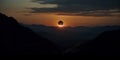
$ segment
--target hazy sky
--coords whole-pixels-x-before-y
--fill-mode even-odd
[[[0,12],[5,13],[6,15],[15,17],[20,23],[31,24],[41,24],[51,26],[55,26],[57,25],[57,21],[62,20],[65,22],[65,26],[91,26],[108,25],[120,25],[120,4],[120,0],[0,0]]]

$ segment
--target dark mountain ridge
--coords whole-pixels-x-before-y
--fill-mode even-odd
[[[58,52],[56,46],[57,48],[57,46],[53,44],[53,43],[46,39],[38,35],[31,30],[27,28],[20,25],[13,17],[9,17],[1,13],[0,14],[0,52],[3,53],[14,54],[21,53],[25,54],[23,53],[27,54],[25,53],[34,54],[54,54]]]
[[[85,55],[86,56],[87,55],[92,56],[90,55],[101,56],[119,56],[120,52],[120,30],[116,30],[112,31],[106,31],[101,34],[96,38],[95,39],[84,44],[81,44],[73,48],[71,51],[67,52],[67,55]]]

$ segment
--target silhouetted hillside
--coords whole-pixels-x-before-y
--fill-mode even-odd
[[[0,51],[1,53],[16,54],[20,54],[18,53],[23,54],[51,54],[51,53],[53,54],[57,52],[56,45],[55,45],[46,39],[40,36],[39,36],[29,29],[20,25],[13,17],[8,17],[5,15],[0,13]]]
[[[90,26],[92,27],[88,26],[83,26],[69,27],[65,27],[61,29],[61,28],[56,27],[52,26],[54,27],[42,25],[37,25],[33,24],[35,25],[31,25],[21,24],[24,26],[29,28],[36,33],[46,38],[47,38],[55,44],[56,44],[62,47],[62,49],[66,49],[65,50],[73,47],[74,46],[85,43],[85,42],[90,41],[94,39],[98,36],[105,31],[109,31],[116,30],[120,29],[120,26],[114,26],[116,25],[112,26],[114,25],[108,26]]]
[[[76,48],[75,48],[70,52],[67,54],[74,55],[88,55],[92,56],[90,55],[104,56],[110,56],[119,55],[120,53],[120,30],[115,30],[117,31],[108,31],[103,33],[95,39],[92,41],[87,42],[89,43],[83,44],[82,44]]]

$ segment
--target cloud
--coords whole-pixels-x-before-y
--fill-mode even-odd
[[[33,14],[22,14],[26,16],[31,16]]]
[[[35,2],[41,4],[55,4],[58,6],[54,8],[48,8],[50,7],[46,8],[35,8],[37,7],[30,8],[32,11],[32,13],[54,13],[62,15],[62,14],[65,15],[78,15],[89,16],[93,16],[91,15],[95,16],[93,15],[98,16],[114,16],[119,15],[120,11],[120,6],[119,8],[120,4],[119,5],[120,1],[120,0],[103,0],[105,1],[101,0],[32,0],[32,2]],[[109,11],[111,10],[117,10],[115,11]]]
[[[95,11],[84,11],[77,13],[58,13],[58,15],[63,15],[76,16],[93,16],[99,17],[103,16],[101,17],[106,16],[111,16],[120,17],[120,10],[97,10]]]

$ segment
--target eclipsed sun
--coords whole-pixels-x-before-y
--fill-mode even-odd
[[[58,27],[64,27],[64,22],[62,21],[58,21]]]

